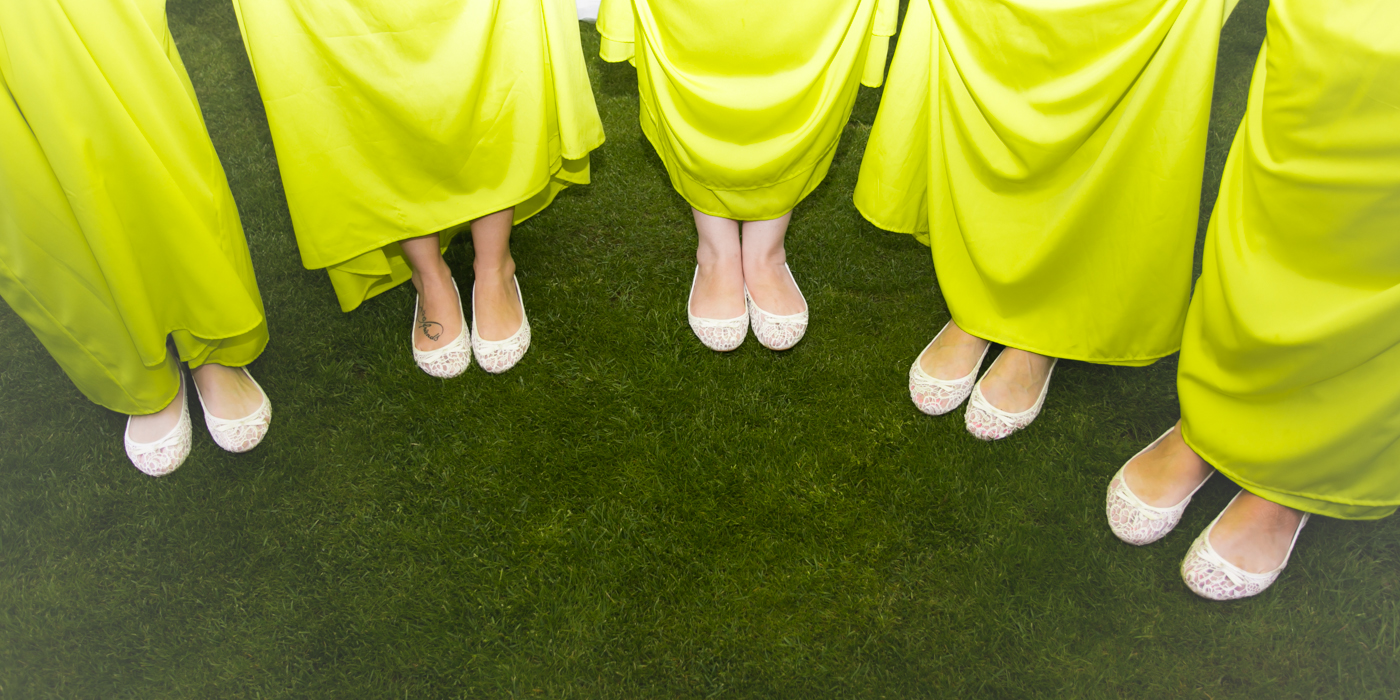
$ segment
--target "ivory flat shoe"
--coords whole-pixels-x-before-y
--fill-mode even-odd
[[[739,347],[747,336],[749,325],[749,316],[746,302],[745,313],[730,319],[710,319],[696,316],[690,311],[699,269],[697,264],[687,304],[687,313],[690,326],[695,334],[707,348],[720,352],[729,352]]]
[[[988,441],[1003,439],[1031,424],[1040,412],[1046,397],[1054,367],[1058,360],[1052,358],[1052,363],[1038,398],[1032,407],[1022,412],[1010,413],[997,408],[986,400],[980,388],[985,376],[974,385],[965,415],[965,426],[969,432],[980,439]],[[993,368],[1005,353],[1004,351],[993,364]]]
[[[522,319],[521,325],[514,334],[505,340],[493,341],[482,339],[477,332],[474,285],[472,295],[472,318],[471,345],[479,365],[488,373],[497,374],[505,372],[517,364],[528,350],[531,342],[531,329],[525,311],[518,281],[513,277],[516,288]]]
[[[1175,430],[1174,426],[1165,433],[1141,450],[1124,464],[1110,481],[1107,494],[1106,512],[1111,530],[1122,541],[1137,546],[1147,545],[1164,537],[1179,523],[1184,511],[1194,495],[1216,472],[1211,472],[1186,496],[1177,504],[1167,507],[1157,507],[1148,505],[1135,495],[1126,482],[1125,471],[1128,464],[1155,447]]]
[[[446,379],[460,376],[470,365],[472,351],[468,338],[468,327],[461,306],[460,292],[454,280],[454,289],[457,293],[459,304],[459,316],[461,320],[461,332],[452,341],[440,348],[428,351],[420,351],[415,344],[419,315],[419,302],[416,297],[413,317],[414,323],[410,338],[410,344],[415,362],[425,373],[438,378]]]
[[[248,415],[237,419],[223,419],[212,415],[203,401],[196,382],[195,390],[204,413],[206,425],[215,443],[224,450],[235,453],[247,452],[257,446],[267,433],[270,426],[271,414],[270,399],[245,367],[240,368],[258,390],[262,399],[258,408]]]
[[[762,310],[752,298],[745,284],[744,291],[747,311],[755,337],[767,349],[779,351],[789,349],[803,338],[809,322],[809,312],[805,298],[797,288],[803,300],[804,310],[795,314],[778,316]],[[796,289],[797,285],[789,267],[785,264],[785,268]]]
[[[124,443],[126,452],[133,465],[145,474],[156,477],[167,475],[180,467],[191,451],[192,439],[192,423],[189,415],[184,373],[180,370],[181,394],[176,398],[182,402],[181,413],[176,425],[162,438],[150,443],[140,443],[132,440],[130,436],[130,416],[124,434]]]
[[[1262,592],[1274,583],[1287,565],[1297,541],[1298,537],[1309,518],[1308,514],[1303,515],[1295,531],[1287,553],[1279,566],[1268,572],[1255,574],[1241,569],[1228,561],[1214,549],[1210,542],[1210,535],[1223,510],[1195,540],[1182,562],[1181,569],[1183,580],[1190,590],[1200,596],[1215,601],[1235,600],[1254,596]],[[1238,498],[1237,493],[1231,504]]]
[[[972,392],[980,368],[992,344],[988,343],[977,363],[970,373],[958,379],[946,380],[935,378],[924,371],[921,366],[921,358],[937,341],[952,322],[950,320],[916,358],[909,372],[909,390],[911,399],[921,412],[934,416],[946,414],[962,404]]]

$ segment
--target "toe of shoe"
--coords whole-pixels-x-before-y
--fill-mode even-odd
[[[178,469],[187,458],[190,450],[188,446],[181,447],[169,447],[152,452],[137,454],[128,451],[128,456],[133,465],[140,471],[148,476],[159,477],[167,475]]]
[[[1105,505],[1106,518],[1113,534],[1124,542],[1136,546],[1141,546],[1153,543],[1165,536],[1175,527],[1180,515],[1173,517],[1173,513],[1165,513],[1154,517],[1147,513],[1142,512],[1140,508],[1121,493],[1121,476],[1116,476],[1110,483]]]
[[[992,441],[1004,439],[1016,431],[978,411],[969,410],[965,420],[966,430],[975,437],[984,441]]]

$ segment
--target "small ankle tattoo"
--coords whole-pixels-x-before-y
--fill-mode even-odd
[[[418,325],[423,334],[429,339],[433,341],[438,340],[442,333],[443,328],[441,324],[428,320],[424,311],[420,310]]]

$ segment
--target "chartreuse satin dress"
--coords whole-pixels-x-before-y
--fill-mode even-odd
[[[517,223],[543,210],[565,186],[589,181],[589,153],[604,141],[586,70],[573,2],[564,0],[234,0],[241,30],[265,106],[303,264],[309,269],[327,269],[343,311],[351,311],[367,299],[409,279],[412,272],[397,242],[441,231],[444,250],[455,233],[471,220],[513,207]]]
[[[1145,365],[1178,350],[1189,297],[1214,69],[1220,33],[1232,0],[912,0],[855,191],[856,206],[869,221],[885,229],[913,234],[931,247],[938,281],[953,318],[967,332],[1005,345],[1053,357],[1121,365]]]
[[[861,85],[880,86],[890,39],[897,23],[898,0],[785,0],[769,2],[742,0],[602,0],[598,24],[602,37],[601,56],[608,61],[630,60],[637,68],[642,129],[664,162],[674,187],[694,208],[706,214],[744,221],[774,219],[788,212],[823,181]]]
[[[1400,29],[1400,4],[1389,0],[1274,0],[1269,8],[1266,43],[1253,76],[1246,115],[1229,156],[1207,240],[1204,266],[1187,320],[1178,376],[1184,438],[1203,458],[1246,489],[1269,500],[1312,513],[1347,519],[1373,519],[1391,514],[1400,503]]]
[[[178,393],[177,358],[166,350],[171,335],[181,361],[241,366],[257,358],[269,338],[245,238],[225,176],[206,130],[196,98],[166,25],[165,0],[19,0],[0,2],[0,295],[24,320],[80,390],[95,403],[122,413],[141,415],[162,410]]]

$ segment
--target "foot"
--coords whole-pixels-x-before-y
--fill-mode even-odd
[[[249,416],[263,405],[263,395],[244,372],[241,368],[231,368],[215,364],[206,364],[192,370],[191,373],[197,385],[205,410],[217,418],[225,420],[236,420]]]
[[[707,254],[703,249],[697,253],[698,269],[689,311],[690,315],[705,319],[726,320],[746,315],[744,295],[744,271],[739,254],[725,255]]]
[[[130,417],[127,433],[131,440],[138,443],[153,443],[169,435],[179,422],[185,402],[185,385],[181,381],[179,390],[173,400],[164,408],[156,413]]]
[[[981,392],[986,401],[999,410],[1013,414],[1026,411],[1036,406],[1054,363],[1053,358],[1022,350],[1006,347],[981,382]],[[974,357],[967,366],[976,362]]]
[[[787,316],[797,314],[807,310],[804,299],[788,270],[784,254],[758,260],[745,256],[742,275],[742,284],[747,285],[749,295],[760,309],[774,316]]]
[[[504,264],[491,267],[479,264],[474,266],[475,276],[474,282],[476,333],[481,339],[489,341],[502,341],[510,338],[520,330],[523,320],[521,305],[514,279],[515,265],[512,259],[507,259]]]
[[[971,373],[980,361],[989,342],[965,332],[956,323],[950,321],[946,328],[924,352],[919,359],[922,370],[933,378],[948,381],[960,379]]]
[[[1263,574],[1279,568],[1288,556],[1303,513],[1267,500],[1248,492],[1243,492],[1229,505],[1216,522],[1209,535],[1210,545],[1229,563],[1249,573]]]
[[[1179,503],[1194,492],[1201,483],[1214,469],[1184,442],[1179,421],[1175,428],[1153,447],[1128,462],[1124,468],[1124,478],[1129,488],[1136,497],[1147,505],[1158,508],[1168,508]]]
[[[411,279],[419,295],[416,329],[413,335],[414,347],[420,351],[431,351],[444,347],[460,336],[462,332],[462,308],[449,267],[439,259],[429,270],[415,270]]]

